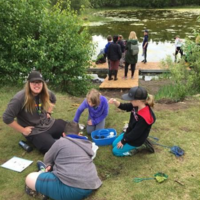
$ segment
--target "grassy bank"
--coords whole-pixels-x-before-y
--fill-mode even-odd
[[[185,155],[178,159],[165,148],[156,146],[156,153],[152,154],[144,150],[132,157],[120,158],[114,157],[111,152],[111,146],[100,147],[97,153],[97,156],[94,161],[96,165],[99,175],[103,181],[102,187],[87,200],[124,200],[122,199],[131,200],[152,200],[157,199],[177,200],[181,199],[186,200],[197,200],[200,195],[200,188],[199,183],[200,179],[199,164],[199,152],[200,140],[199,121],[200,117],[199,106],[199,97],[196,99],[190,99],[181,103],[166,105],[157,104],[155,107],[155,112],[157,119],[156,123],[152,127],[151,135],[160,138],[159,143],[169,146],[179,145],[185,151]],[[20,173],[2,168],[0,168],[0,200],[29,200],[33,199],[24,193],[24,180],[28,173],[37,170],[36,163],[37,160],[42,160],[43,156],[35,149],[29,153],[24,152],[22,148],[18,145],[19,140],[24,140],[23,136],[10,128],[2,122],[1,116],[0,124],[1,129],[0,140],[0,164],[2,164],[13,156],[17,156],[34,161],[32,165]],[[82,102],[83,98],[77,98],[63,94],[56,93],[57,101],[53,116],[57,118],[72,120],[74,116],[78,104]],[[111,104],[109,114],[106,121],[106,127],[116,128],[118,135],[121,131],[123,126],[123,122],[128,120],[130,114],[120,111]],[[19,89],[15,88],[7,88],[0,88],[1,97],[0,102],[0,110],[2,116],[8,102]],[[158,172],[165,172],[169,177],[167,181],[160,184],[154,180],[144,181],[140,183],[133,183],[133,177],[151,177]],[[87,111],[85,111],[81,117],[80,122],[85,123],[87,119]]]

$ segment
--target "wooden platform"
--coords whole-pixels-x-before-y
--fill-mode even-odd
[[[133,79],[131,79],[131,72],[129,69],[128,76],[127,80],[122,78],[124,75],[124,69],[120,69],[119,71],[118,69],[118,76],[117,74],[118,80],[116,81],[113,80],[109,81],[107,76],[104,81],[99,87],[101,89],[106,88],[115,89],[113,88],[118,89],[128,89],[132,87],[138,86],[138,81],[139,79],[138,74],[139,76],[139,70],[136,69],[134,75]]]
[[[120,89],[128,89],[132,87],[138,86],[139,82],[139,71],[142,70],[153,70],[166,71],[167,68],[163,69],[160,64],[159,62],[148,62],[146,63],[138,62],[136,66],[136,69],[134,75],[134,79],[130,79],[131,73],[130,69],[128,72],[128,79],[126,80],[122,78],[124,75],[124,69],[119,69],[118,72],[118,80],[116,81],[110,80],[112,81],[108,81],[108,77],[106,77],[104,81],[99,87],[99,88],[103,89],[103,88],[107,89],[105,88],[115,89],[113,88]],[[108,65],[107,63],[95,65],[94,62],[92,67],[91,65],[91,68],[108,69]]]

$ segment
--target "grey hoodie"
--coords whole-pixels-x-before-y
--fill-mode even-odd
[[[55,142],[49,150],[44,157],[44,163],[48,166],[50,165],[54,167],[52,173],[59,178],[62,183],[66,185],[78,188],[85,189],[96,189],[100,187],[102,183],[97,174],[96,168],[93,162],[92,158],[93,154],[91,141],[82,139],[76,139],[68,137],[64,137],[66,138],[61,138]]]

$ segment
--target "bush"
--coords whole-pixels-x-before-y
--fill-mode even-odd
[[[163,60],[163,65],[168,66],[170,71],[171,75],[172,84],[161,89],[156,96],[156,99],[167,98],[173,99],[176,101],[183,100],[187,95],[191,95],[196,94],[200,92],[200,45],[198,44],[194,41],[188,39],[186,42],[184,46],[184,50],[185,56],[179,63],[175,63],[168,57],[164,62]],[[186,58],[187,62],[186,64],[185,60]]]
[[[72,94],[78,95],[86,92],[89,84],[87,74],[87,68],[89,67],[93,49],[91,39],[86,29],[83,28],[82,23],[75,12],[71,11],[69,2],[66,10],[62,10],[60,3],[56,4],[53,8],[49,5],[48,0],[32,0],[28,1],[20,0],[1,1],[0,12],[1,17],[0,22],[1,29],[0,34],[0,81],[5,84],[14,83],[21,83],[30,71],[34,68],[41,71],[44,77],[49,80],[51,84]]]

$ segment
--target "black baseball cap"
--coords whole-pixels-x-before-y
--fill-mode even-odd
[[[129,93],[122,95],[122,99],[125,100],[129,101],[136,100],[146,100],[148,95],[147,91],[143,87],[137,86],[139,87],[134,87],[129,90]]]
[[[31,82],[36,81],[40,81],[44,82],[44,80],[42,74],[38,71],[34,71],[30,72],[30,73],[27,79],[27,80]]]
[[[148,32],[147,28],[146,30],[143,31],[147,33],[148,33]]]

